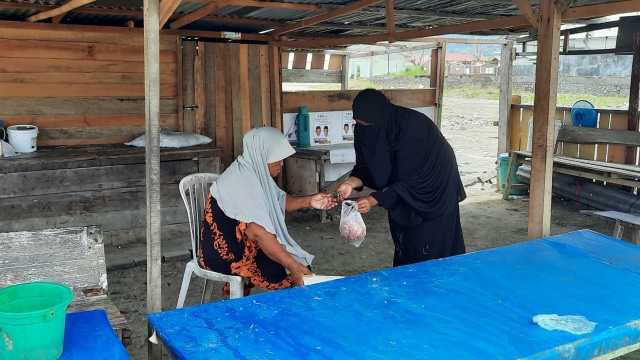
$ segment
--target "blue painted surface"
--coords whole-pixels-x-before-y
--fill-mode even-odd
[[[81,312],[71,313],[67,314],[65,326],[65,335],[63,349],[63,353],[59,360],[86,359],[96,359],[125,360],[130,358],[127,352],[112,327],[104,310],[92,310]]]
[[[269,292],[248,297],[150,314],[148,319],[171,352],[179,359],[431,359],[585,359],[640,342],[640,247],[586,229],[575,232],[434,261],[367,273],[305,287]],[[562,315],[583,315],[598,324],[592,333],[580,336],[561,331],[547,331],[532,322],[532,316],[547,313]]]

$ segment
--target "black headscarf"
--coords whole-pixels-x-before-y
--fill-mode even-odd
[[[367,89],[360,92],[354,100],[352,106],[354,119],[363,121],[371,125],[356,124],[354,135],[354,145],[356,153],[356,163],[352,175],[362,178],[364,185],[377,190],[373,195],[395,220],[404,224],[416,224],[425,219],[434,219],[458,209],[458,202],[463,200],[466,196],[460,177],[454,151],[431,119],[418,111],[393,104],[378,90]]]
[[[364,121],[372,125],[364,125],[356,123],[354,131],[354,137],[355,145],[359,153],[364,159],[366,164],[375,164],[375,166],[368,166],[371,178],[377,189],[387,184],[393,168],[393,162],[391,156],[391,149],[394,143],[395,133],[395,124],[392,120],[393,105],[389,101],[384,94],[377,90],[371,89],[365,89],[358,94],[355,98],[352,105],[353,115],[354,119]]]

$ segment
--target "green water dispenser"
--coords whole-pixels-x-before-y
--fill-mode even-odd
[[[298,107],[298,112],[295,119],[296,125],[297,146],[303,148],[311,146],[311,139],[308,108],[309,107],[305,106]]]

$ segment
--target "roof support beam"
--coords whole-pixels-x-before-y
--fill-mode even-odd
[[[534,28],[538,28],[538,15],[533,9],[528,1],[529,0],[513,0],[514,4],[516,4],[520,10],[522,14],[526,17],[529,22]]]
[[[394,0],[386,0],[385,2],[387,29],[388,38],[390,43],[394,43],[396,40],[395,18],[394,11]]]
[[[324,14],[305,19],[302,20],[294,24],[288,25],[280,28],[271,33],[273,35],[281,35],[287,33],[309,26],[330,20],[372,5],[382,2],[384,0],[362,0],[329,12]]]
[[[550,235],[552,187],[554,136],[558,76],[558,65],[560,38],[561,14],[556,7],[555,0],[542,0],[540,4],[540,21],[538,31],[538,42],[536,66],[534,111],[533,140],[531,170],[528,239],[535,239]]]
[[[209,4],[202,7],[187,15],[182,18],[171,23],[170,26],[171,29],[177,29],[181,27],[205,17],[226,6],[230,4],[232,0],[221,0]]]
[[[26,21],[33,22],[53,17],[62,14],[69,12],[69,11],[95,1],[96,0],[72,0],[57,8],[34,15],[27,18]]]
[[[159,27],[161,30],[171,16],[180,4],[182,0],[162,0],[160,4],[159,23]]]

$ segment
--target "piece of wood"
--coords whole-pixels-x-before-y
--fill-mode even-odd
[[[109,321],[119,337],[123,339],[123,330],[127,329],[128,325],[124,317],[107,297],[108,286],[102,230],[96,227],[68,227],[64,228],[34,231],[2,232],[0,244],[0,288],[25,282],[44,281],[59,283],[70,287],[74,295],[74,299],[67,309],[68,312],[82,311],[100,308],[107,310]]]
[[[232,125],[228,119],[227,110],[231,100],[229,100],[231,88],[228,84],[230,84],[231,76],[227,59],[229,55],[229,47],[225,44],[214,44],[215,52],[213,68],[214,73],[217,80],[215,84],[215,116],[218,121],[216,121],[216,145],[221,151],[221,161],[225,166],[230,164],[233,159],[233,138]]]
[[[625,153],[626,147],[621,145],[608,145],[607,156],[607,162],[624,163],[625,161]],[[627,126],[628,119],[627,115],[619,114],[611,114],[610,123],[610,129],[615,130],[626,130]]]
[[[199,134],[203,134],[205,127],[205,116],[207,108],[205,84],[206,77],[205,72],[206,64],[204,63],[205,59],[205,43],[200,41],[198,44],[198,49],[194,61],[194,76],[193,80],[194,90],[194,104],[198,107],[193,111],[195,114],[194,128],[188,131]]]
[[[282,71],[283,82],[315,83],[341,83],[342,70],[318,70],[296,69],[286,69]]]
[[[304,104],[308,106],[310,112],[350,110],[354,97],[362,90],[349,90],[340,92],[332,91],[283,92],[283,112],[288,113],[297,113],[297,108],[300,104]],[[435,89],[398,89],[390,90],[381,90],[391,102],[397,105],[408,107],[426,107],[435,106]]]
[[[292,69],[305,69],[306,67],[308,53],[293,53],[293,58]]]
[[[304,19],[301,21],[281,27],[270,33],[273,35],[280,35],[294,31],[339,17],[381,2],[385,0],[360,0],[336,9],[332,10],[325,13]]]
[[[246,92],[248,96],[247,109],[249,117],[249,127],[254,128],[266,125],[263,121],[263,96],[269,95],[267,93],[263,95],[263,93],[261,58],[260,49],[261,45],[248,45],[246,88],[247,86]]]
[[[629,145],[640,146],[640,132],[632,131],[611,129],[591,128],[572,126],[562,126],[559,131],[557,141],[579,144],[608,144]]]
[[[329,62],[328,66],[328,70],[339,70],[346,71],[348,70],[343,68],[343,60],[345,56],[345,55],[334,54],[330,54]]]
[[[275,127],[281,131],[283,127],[282,121],[283,109],[283,99],[281,71],[282,65],[281,63],[280,48],[275,45],[272,41],[269,45],[269,65],[270,69],[269,73],[270,75],[271,103],[270,107],[272,111],[271,118],[271,126]]]
[[[561,15],[554,6],[553,0],[540,0],[540,9],[536,71],[536,79],[534,115],[535,123],[534,127],[531,170],[528,238],[533,239],[548,236],[550,232],[553,156],[554,145],[553,138],[557,91],[558,73],[558,61]]]
[[[317,69],[324,69],[325,55],[326,54],[320,53],[313,53],[311,57],[311,65],[310,69],[314,70]]]
[[[260,45],[262,46],[258,46],[260,59],[260,64],[259,66],[261,90],[262,110],[262,123],[267,126],[272,126],[271,121],[271,97],[270,70],[269,51],[268,46],[264,46]]]
[[[96,0],[72,0],[57,8],[47,11],[42,12],[38,14],[30,16],[26,20],[30,22],[33,22],[53,17],[70,11],[74,9],[85,5],[93,2]]]
[[[216,113],[217,109],[215,87],[217,81],[215,72],[211,65],[215,63],[215,47],[213,43],[207,42],[203,42],[204,60],[203,74],[205,91],[204,89],[204,100],[206,107],[204,114],[203,134],[215,140],[211,146],[218,146],[215,142],[216,136]],[[224,121],[222,118],[220,121]]]
[[[499,103],[498,126],[498,144],[497,155],[506,152],[510,149],[510,138],[511,134],[509,131],[509,119],[508,119],[511,107],[512,89],[512,67],[514,56],[513,49],[513,42],[501,46],[501,55],[502,63],[500,67],[500,90]]]
[[[231,3],[231,0],[220,0],[201,7],[194,11],[174,21],[170,25],[170,29],[178,29],[211,14],[215,13],[218,10],[223,8]]]
[[[12,116],[18,116],[23,115],[32,116],[79,115],[85,115],[89,117],[100,114],[109,115],[115,114],[128,116],[128,114],[140,114],[144,115],[144,97],[134,97],[122,102],[122,99],[110,97],[58,97],[60,96],[46,98],[30,97],[0,97],[0,106],[3,110],[2,118],[5,120]],[[177,105],[176,98],[160,98],[160,114],[175,114]]]

